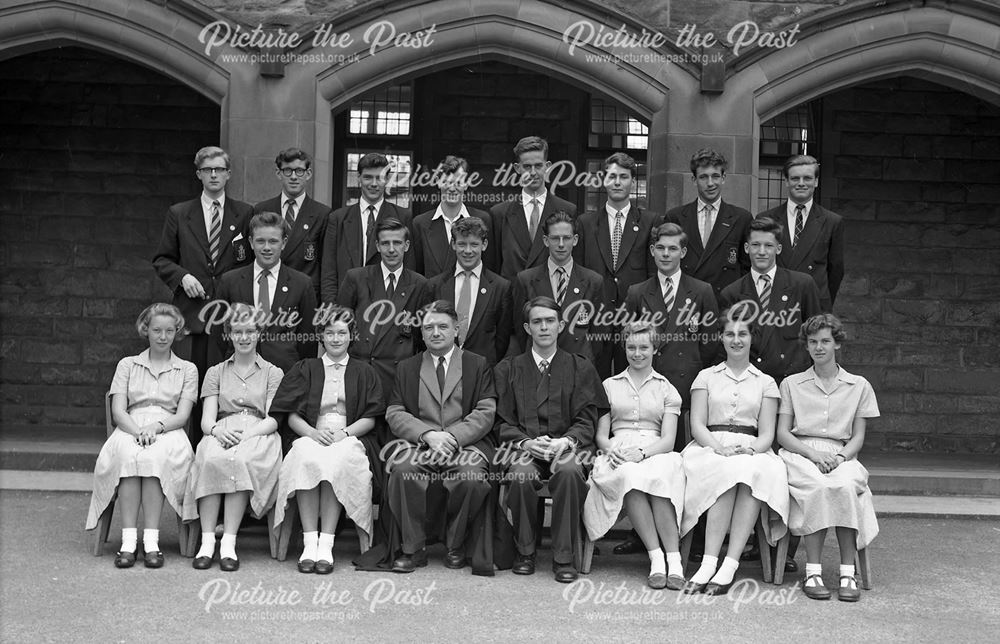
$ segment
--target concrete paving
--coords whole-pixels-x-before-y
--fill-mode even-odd
[[[875,586],[856,604],[811,601],[801,594],[798,575],[789,575],[782,587],[760,583],[759,564],[743,564],[737,577],[745,580],[739,593],[716,599],[645,589],[646,557],[605,554],[595,558],[592,573],[571,586],[556,584],[547,572],[550,562],[548,549],[539,552],[539,572],[531,577],[516,576],[507,571],[488,579],[443,568],[441,546],[431,549],[431,565],[410,575],[355,572],[347,562],[357,550],[357,540],[346,534],[336,542],[337,568],[331,576],[302,575],[295,570],[294,551],[286,563],[269,559],[265,534],[259,526],[244,530],[239,538],[240,572],[196,571],[178,554],[175,522],[163,519],[161,543],[168,561],[162,570],[116,570],[112,563],[121,528],[116,520],[103,557],[89,554],[93,535],[82,530],[89,499],[87,493],[0,491],[0,642],[109,642],[249,640],[323,641],[365,637],[382,641],[665,641],[759,642],[766,641],[982,642],[994,639],[999,627],[1000,523],[990,520],[882,518],[880,535],[870,548]],[[831,536],[824,559],[827,584],[835,584],[837,551]],[[605,540],[602,551],[609,554],[613,542]]]

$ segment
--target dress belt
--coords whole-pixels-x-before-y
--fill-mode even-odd
[[[729,432],[748,435],[756,437],[757,435],[757,428],[752,426],[736,425],[710,425],[706,428],[712,432]]]
[[[218,415],[218,420],[221,420],[230,416],[239,415],[248,415],[260,419],[264,418],[259,412],[252,410],[244,409],[238,412],[220,412]]]

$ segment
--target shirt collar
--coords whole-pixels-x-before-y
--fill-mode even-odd
[[[290,197],[282,191],[280,205],[282,216],[287,206],[288,199],[291,199],[295,204],[295,212],[297,216],[300,211],[306,195],[305,191],[304,191],[294,198]]]
[[[527,191],[522,190],[521,195],[521,200],[522,206],[527,214],[530,215],[531,210],[530,209],[531,200],[534,199],[538,201],[540,211],[544,209],[547,193],[544,189],[540,194],[536,195],[529,194]]]
[[[540,363],[544,358],[539,354],[532,348],[531,353],[536,366],[536,368],[540,368]],[[559,350],[557,349],[556,353],[554,353],[551,357],[547,359],[548,365],[550,368],[554,361],[555,357]]]
[[[721,196],[715,201],[710,203],[703,201],[700,197],[697,199],[698,203],[697,208],[697,212],[700,214],[708,204],[709,205],[713,206],[713,213],[718,214],[721,204]]]
[[[203,208],[206,212],[210,212],[212,205],[213,201],[218,201],[220,206],[220,210],[224,210],[225,206],[225,193],[224,193],[214,200],[211,198],[203,191],[201,195],[201,201]]]
[[[789,217],[795,217],[796,210],[797,204],[789,199],[787,202],[787,206],[786,210]],[[813,199],[809,199],[805,204],[801,204],[805,207],[804,214],[804,218],[807,218],[811,212],[813,204]]]
[[[159,375],[153,371],[153,366],[150,359],[150,349],[148,348],[136,356],[135,356],[134,361],[138,364],[142,365],[155,375]],[[180,358],[179,358],[171,351],[170,357],[168,365],[169,369],[181,369],[182,367]]]
[[[348,364],[349,358],[349,354],[345,354],[339,360],[335,361],[325,352],[321,358],[324,364],[324,367],[333,367],[335,364],[344,367]]]
[[[460,207],[459,213],[453,221],[456,221],[463,218],[471,216],[470,215],[465,204],[463,202]],[[432,221],[438,219],[446,219],[444,214],[443,207],[439,204],[435,211],[434,215],[431,217]]]
[[[254,357],[253,364],[259,369],[263,369],[263,359],[258,352]],[[235,364],[236,355],[234,354],[229,356],[224,362],[232,365]]]
[[[383,277],[383,282],[389,281],[388,280],[390,273],[395,275],[395,283],[398,288],[398,286],[402,275],[403,265],[400,265],[395,271],[390,271],[382,261],[379,265],[380,265]]]
[[[644,379],[642,383],[639,383],[639,389],[648,382],[652,380],[659,380],[667,382],[669,381],[666,377],[654,370],[652,370],[648,376]],[[628,374],[628,370],[627,368],[620,373],[611,377],[612,380],[620,380],[631,384],[632,381]]]
[[[264,269],[254,260],[254,271],[253,275],[255,283],[259,279]],[[269,269],[270,275],[276,279],[281,267],[280,259],[274,266]]]
[[[449,351],[443,356],[445,360],[445,370],[447,371],[449,368],[457,346],[453,345]],[[431,360],[432,366],[436,368],[438,363],[441,356],[436,356],[428,350],[427,354]]]
[[[483,266],[481,259],[476,267],[472,268],[471,271],[473,275],[476,279],[480,279]],[[456,262],[454,276],[456,277],[460,276],[464,273],[465,269],[462,268],[460,264]]]
[[[376,203],[370,203],[362,196],[359,201],[359,205],[362,215],[365,217],[369,206],[375,206],[375,215],[377,218],[385,200],[384,197],[380,198]]]
[[[741,381],[749,376],[759,377],[765,375],[758,368],[751,364],[748,367],[740,377],[737,377],[729,368],[726,362],[724,361],[712,368],[715,373],[723,373],[735,381]]]
[[[666,280],[670,279],[673,283],[673,290],[675,294],[679,287],[679,281],[681,274],[681,270],[678,268],[672,275],[666,276],[658,271],[657,275],[661,289],[661,293],[664,289]]]
[[[561,268],[555,264],[550,257],[547,262],[548,273],[550,277],[554,277],[558,268]],[[571,257],[566,265],[562,267],[567,272],[567,279],[572,273],[574,263],[572,257]]]
[[[607,201],[605,204],[605,211],[609,218],[613,222],[616,217],[618,211],[611,207]],[[627,220],[631,209],[631,200],[621,209],[622,217]]]
[[[752,278],[756,287],[759,283],[759,280],[761,276],[766,273],[759,273],[756,269],[752,268],[751,271]],[[770,279],[770,283],[773,285],[776,272],[777,266],[776,262],[767,273]]]
[[[837,381],[852,385],[857,383],[859,380],[858,376],[846,371],[843,367],[838,364],[838,372],[836,378]],[[796,381],[801,383],[811,381],[809,380],[818,381],[818,376],[813,365],[805,371],[798,375]]]

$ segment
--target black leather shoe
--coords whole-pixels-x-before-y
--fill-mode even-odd
[[[299,561],[297,567],[299,572],[308,574],[316,572],[315,571],[316,562],[309,559]]]
[[[807,577],[803,585],[803,592],[808,598],[816,600],[828,600],[832,596],[830,591],[823,583],[822,575],[812,575]],[[808,585],[808,582],[814,578],[818,578],[818,585]]]
[[[668,575],[666,579],[666,588],[670,590],[678,591],[684,588],[685,584],[687,583],[683,576],[676,575]]]
[[[116,555],[114,562],[115,568],[130,568],[135,564],[136,558],[136,552],[123,552],[119,551]]]
[[[796,563],[792,558],[787,558],[785,564],[785,573],[794,573],[798,571],[798,567]]]
[[[573,564],[563,564],[555,562],[553,564],[553,571],[555,580],[560,583],[572,583],[578,579],[578,573]]]
[[[426,550],[422,549],[416,553],[412,554],[403,553],[393,561],[392,571],[400,573],[410,573],[415,571],[417,567],[422,567],[427,565]]]
[[[331,558],[331,561],[324,560],[320,560],[316,561],[315,566],[315,574],[323,575],[332,573],[334,568],[335,558]]]
[[[192,567],[195,569],[202,570],[209,569],[212,564],[212,557],[203,556],[194,558],[192,562]]]
[[[614,546],[613,551],[614,555],[624,555],[641,553],[646,552],[645,547],[637,535],[631,534],[626,539],[626,540]]]
[[[467,565],[467,561],[465,553],[463,549],[452,549],[447,552],[444,560],[445,566],[450,569],[459,569],[463,568]]]
[[[721,585],[710,581],[705,587],[703,592],[707,595],[712,596],[726,595],[731,587],[732,583]]]
[[[240,566],[239,561],[235,559],[227,557],[220,560],[220,570],[227,572],[233,572],[238,570]]]
[[[161,551],[145,552],[144,561],[145,568],[161,568],[164,564],[164,557]]]
[[[740,557],[740,561],[746,562],[751,561],[756,561],[760,559],[760,551],[758,546],[755,544],[749,549],[744,551]]]
[[[525,575],[532,575],[535,571],[535,558],[534,554],[528,555],[523,555],[519,554],[516,559],[511,570],[514,574]]]
[[[859,601],[861,594],[860,590],[858,586],[856,577],[844,576],[839,579],[841,584],[838,590],[838,600],[846,602],[855,602]],[[842,585],[845,579],[850,581],[849,585]]]
[[[687,581],[682,588],[681,592],[685,594],[699,594],[705,591],[706,584],[702,583],[698,583],[691,581]]]

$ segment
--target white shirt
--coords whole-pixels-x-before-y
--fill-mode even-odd
[[[384,263],[380,263],[383,275],[383,282],[384,286],[388,291],[389,281],[389,276],[390,274],[394,275],[394,288],[398,289],[403,269],[402,265],[394,271],[390,271]]]
[[[432,217],[432,221],[440,218],[444,220],[446,238],[450,244],[451,238],[451,229],[453,224],[460,219],[470,216],[465,204],[461,203],[458,215],[453,219],[449,219],[444,213],[444,211],[440,203]]]
[[[455,345],[453,345],[449,351],[444,355],[444,369],[446,374],[447,374],[451,361],[455,351]],[[436,370],[442,356],[436,356],[428,350],[428,354],[431,358],[434,369]]]
[[[361,224],[361,235],[362,249],[366,248],[367,241],[368,213],[369,206],[374,206],[374,216],[376,221],[384,202],[384,197],[380,198],[378,202],[371,204],[362,196],[359,201]]]
[[[761,294],[763,286],[761,282],[760,277],[765,274],[769,276],[770,280],[769,281],[771,288],[773,289],[775,273],[777,267],[775,263],[767,273],[758,273],[755,269],[751,269],[751,274],[758,296]]]
[[[470,321],[474,310],[477,299],[483,266],[481,261],[477,266],[471,269],[470,300],[470,307],[468,313]],[[460,300],[460,295],[464,280],[464,269],[456,262],[455,274],[455,285],[454,300],[456,308]],[[460,316],[463,311],[459,311]]]
[[[681,271],[678,269],[673,274],[668,276],[658,272],[657,274],[661,290],[661,298],[666,294],[666,282],[669,280],[672,284],[672,295],[675,299],[674,306],[676,306],[676,300],[678,293],[679,283],[679,279],[681,275]]]
[[[532,355],[535,362],[537,368],[541,371],[541,363],[544,359],[547,362],[548,368],[551,368],[554,359],[555,353],[548,358],[544,358],[532,348]]]
[[[617,211],[606,201],[605,208],[608,219],[611,238],[613,239],[616,218],[619,211]],[[624,235],[624,228],[631,206],[631,201],[621,209],[622,218],[622,230]]]
[[[295,221],[297,221],[306,195],[304,191],[297,196],[299,197],[291,198],[282,191],[280,205],[281,211],[280,213],[284,219],[287,209],[290,198],[294,205],[293,208]]]
[[[201,197],[201,202],[208,240],[211,240],[212,218],[212,205],[213,201],[218,201],[219,205],[220,226],[224,216],[225,198],[225,194],[220,195],[217,199],[211,199],[203,190]],[[221,235],[221,227],[220,232]]]
[[[697,199],[699,235],[705,228],[705,218],[707,214],[705,208],[711,205],[712,209],[708,228],[709,234],[713,229],[718,216],[721,204],[721,197],[714,202],[710,203],[704,202],[700,197]],[[707,242],[706,238],[703,243]]]
[[[559,279],[557,271],[560,267],[554,263],[550,257],[547,261],[547,265],[550,282],[552,288],[553,298],[558,298],[558,289]],[[571,276],[574,263],[571,257],[566,265],[561,267],[565,272],[565,277],[567,284],[567,297],[568,295],[568,284]]]
[[[325,368],[331,368],[335,365],[339,365],[345,368],[348,363],[349,359],[349,355],[345,353],[339,360],[333,360],[328,354],[324,352],[322,359]]]
[[[541,219],[544,209],[547,192],[544,189],[539,195],[532,195],[522,189],[521,197],[521,201],[525,216],[525,220],[530,232],[530,224],[532,209],[531,201],[535,199],[538,203],[539,215],[539,227],[542,227],[544,222]]]
[[[277,284],[277,275],[281,266],[280,259],[277,264],[269,269],[269,274],[267,278],[268,290],[268,301],[273,308]],[[258,304],[260,300],[259,295],[259,279],[264,269],[255,260],[254,264],[253,281],[253,291],[254,305]]]
[[[789,239],[794,242],[795,241],[794,236],[796,216],[796,209],[799,204],[796,203],[789,199],[786,206],[787,222],[787,230],[789,234]],[[803,227],[806,223],[813,204],[813,199],[811,199],[804,204],[803,219]]]

